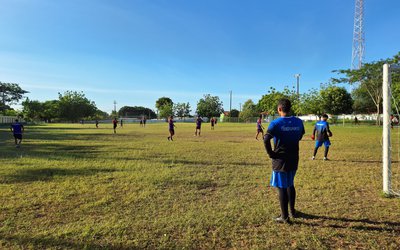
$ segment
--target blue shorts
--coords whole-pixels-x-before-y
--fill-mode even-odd
[[[271,176],[270,185],[274,187],[284,188],[288,188],[289,187],[294,186],[294,178],[296,174],[296,171],[284,172],[279,172],[273,171]]]
[[[320,141],[317,140],[315,144],[315,148],[318,148],[322,146],[323,144],[325,147],[329,147],[331,145],[330,140]]]

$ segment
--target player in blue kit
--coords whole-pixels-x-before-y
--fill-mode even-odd
[[[332,136],[332,132],[330,131],[329,124],[327,121],[328,117],[325,113],[322,117],[322,121],[318,121],[315,125],[312,136],[311,137],[314,141],[315,137],[315,134],[317,134],[315,148],[314,147],[314,152],[312,158],[312,160],[314,160],[318,150],[318,148],[324,145],[325,149],[324,156],[323,160],[328,160],[327,156],[329,151],[329,148],[331,144],[329,138],[330,137]]]
[[[19,148],[22,141],[22,135],[24,131],[24,127],[21,123],[20,124],[18,119],[17,118],[13,124],[11,124],[10,129],[13,133],[14,138],[15,140],[15,144],[17,148]]]
[[[280,116],[281,117],[271,122],[264,138],[264,143],[267,153],[272,160],[272,173],[270,185],[278,189],[279,199],[281,210],[281,215],[275,219],[276,222],[283,223],[290,223],[289,214],[289,204],[290,206],[290,213],[292,217],[296,216],[295,204],[296,192],[294,185],[294,178],[298,167],[299,157],[299,142],[302,138],[305,132],[302,120],[296,117],[290,116],[291,104],[287,98],[279,100],[277,109]],[[274,149],[272,149],[271,142],[272,138],[274,142]]]
[[[193,136],[198,136],[196,135],[200,136],[201,130],[201,125],[203,121],[201,117],[199,115],[196,120],[196,126],[195,135]]]

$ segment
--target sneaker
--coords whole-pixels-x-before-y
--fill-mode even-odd
[[[168,141],[170,140],[170,137],[167,137]]]
[[[290,217],[284,218],[283,219],[280,215],[279,217],[274,218],[274,221],[277,223],[290,224],[291,222],[289,218]]]
[[[289,213],[289,217],[294,218],[298,218],[298,215],[296,211],[292,211],[290,212]]]
[[[312,160],[315,160],[315,156],[312,156]]]
[[[323,159],[324,161],[328,161],[330,160],[326,157],[324,157]]]

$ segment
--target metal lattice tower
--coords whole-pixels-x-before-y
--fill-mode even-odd
[[[353,35],[352,58],[352,63],[351,68],[354,69],[360,69],[362,65],[364,57],[365,45],[364,26],[363,28],[364,16],[364,0],[355,0],[355,5],[354,26]]]

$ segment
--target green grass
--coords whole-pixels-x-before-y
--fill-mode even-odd
[[[168,249],[172,248],[207,249],[213,248],[262,249],[329,249],[334,248],[349,249],[400,249],[400,199],[384,198],[381,194],[381,128],[371,126],[351,127],[334,126],[329,162],[322,162],[323,149],[319,152],[315,161],[310,160],[314,143],[309,139],[312,127],[307,125],[305,138],[301,141],[300,166],[295,180],[297,191],[297,209],[306,214],[306,218],[295,219],[292,225],[275,224],[271,218],[280,214],[276,190],[268,187],[271,165],[266,155],[262,141],[255,141],[255,124],[218,124],[215,131],[211,131],[208,124],[204,124],[202,137],[193,137],[194,125],[177,123],[175,142],[167,141],[168,132],[166,124],[150,124],[144,129],[129,123],[113,135],[111,125],[100,124],[99,130],[92,125],[72,125],[68,124],[35,126],[26,127],[25,141],[20,149],[15,149],[11,135],[6,128],[0,130],[0,248],[92,249],[101,248],[129,249],[133,248]],[[397,134],[392,141],[398,144]]]

